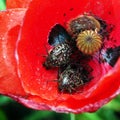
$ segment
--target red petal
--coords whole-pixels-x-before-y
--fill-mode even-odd
[[[89,11],[105,20],[109,23],[115,25],[115,28],[111,35],[117,42],[114,44],[120,45],[119,39],[120,37],[119,33],[120,29],[120,24],[119,20],[120,18],[119,14],[120,2],[115,0],[83,0],[79,1],[79,0],[74,1],[70,0],[69,1],[63,0],[62,2],[59,0],[57,2],[54,0],[34,0],[31,4],[26,16],[23,26],[21,36],[18,37],[19,32],[21,23],[23,20],[25,10],[21,9],[11,10],[4,12],[0,13],[0,27],[1,25],[0,34],[1,32],[0,39],[1,40],[0,47],[0,69],[0,93],[9,95],[15,99],[17,99],[24,104],[32,108],[37,109],[41,109],[58,111],[67,112],[75,112],[75,113],[87,111],[94,111],[114,97],[116,95],[120,93],[119,87],[120,83],[119,77],[120,73],[120,59],[116,64],[114,68],[109,68],[109,66],[106,67],[98,64],[93,64],[96,70],[97,70],[101,73],[90,84],[85,87],[85,92],[78,94],[59,94],[57,90],[57,82],[52,81],[57,78],[57,70],[47,70],[41,65],[46,59],[42,56],[46,54],[45,45],[49,49],[50,47],[47,42],[47,37],[49,33],[51,27],[57,23],[61,24],[67,28],[67,22],[71,19],[79,15]],[[26,7],[26,4],[19,4],[19,5],[10,3],[9,0],[8,5],[9,8],[14,7]],[[103,68],[107,68],[107,70],[104,71],[103,72]],[[24,95],[24,98],[19,97]],[[16,2],[17,3],[22,2],[20,1]],[[112,45],[111,43],[107,46]]]
[[[15,57],[15,53],[16,39],[17,39],[20,27],[21,21],[23,18],[26,10],[24,9],[12,9],[7,11],[1,12],[0,13],[0,46],[0,93],[5,94],[23,95],[25,94],[22,87],[19,79],[17,73],[16,62]]]
[[[11,8],[24,8],[28,7],[28,6],[31,1],[29,0],[7,0],[6,2],[6,6],[8,9]]]
[[[95,81],[91,82],[84,92],[80,94],[71,95],[67,94],[58,94],[57,89],[57,83],[53,81],[57,78],[57,70],[47,70],[41,65],[45,60],[43,56],[46,52],[45,45],[49,49],[50,47],[47,42],[47,37],[52,26],[59,23],[66,27],[67,22],[71,19],[85,12],[91,12],[105,20],[110,24],[114,24],[116,27],[114,31],[111,36],[112,36],[116,39],[118,44],[120,44],[116,33],[120,27],[118,26],[116,24],[116,20],[119,20],[115,13],[116,10],[119,10],[119,7],[115,7],[117,1],[113,0],[110,1],[106,0],[96,0],[98,1],[90,0],[83,0],[81,1],[77,0],[75,1],[69,0],[69,2],[65,0],[61,1],[49,0],[39,1],[41,0],[34,0],[30,6],[30,8],[27,13],[23,27],[20,41],[19,41],[17,53],[19,58],[18,61],[18,65],[21,79],[24,88],[26,92],[34,95],[41,96],[36,101],[35,97],[31,98],[32,102],[35,102],[39,107],[33,105],[33,108],[40,109],[40,104],[44,104],[47,106],[57,106],[54,110],[60,111],[62,108],[62,111],[82,112],[83,111],[91,111],[95,110],[105,103],[113,97],[118,89],[120,84],[119,76],[120,66],[118,68],[120,60],[116,65],[116,67],[112,69],[108,73],[109,67],[108,67],[106,72],[102,71],[102,66],[95,66],[97,70],[99,70],[102,72],[98,76]],[[111,88],[112,84],[115,84],[114,88]],[[90,88],[92,84],[94,87]],[[54,109],[52,107],[49,109]],[[24,103],[29,105],[26,102]],[[119,4],[120,7],[120,3]]]
[[[59,112],[72,112],[77,113],[89,111],[94,111],[96,110],[104,104],[106,103],[114,97],[120,93],[119,84],[120,86],[120,81],[119,77],[120,73],[120,58],[118,62],[116,65],[113,69],[114,70],[109,71],[109,73],[99,82],[98,83],[97,88],[93,88],[96,89],[91,94],[87,94],[87,96],[84,94],[83,96],[79,95],[78,96],[70,95],[69,98],[66,99],[62,99],[60,94],[57,98],[56,100],[47,100],[40,98],[42,97],[33,96],[29,96],[26,101],[26,99],[13,96],[12,97],[18,100],[22,103],[31,108],[37,109],[48,110],[53,110]],[[53,92],[52,94],[54,94]]]

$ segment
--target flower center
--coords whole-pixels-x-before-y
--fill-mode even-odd
[[[85,54],[91,55],[98,51],[101,47],[102,45],[102,38],[96,31],[90,30],[86,30],[80,33],[79,34],[76,40],[77,46],[79,50]]]

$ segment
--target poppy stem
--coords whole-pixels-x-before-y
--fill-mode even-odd
[[[70,114],[70,120],[75,120],[75,114],[71,113]]]

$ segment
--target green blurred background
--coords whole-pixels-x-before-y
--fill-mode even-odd
[[[2,10],[6,8],[5,5],[6,0],[0,0],[0,10]]]
[[[120,95],[118,96],[110,102],[97,111],[93,113],[84,113],[75,115],[73,114],[66,114],[53,112],[47,111],[41,111],[33,110],[29,108],[27,108],[20,104],[7,97],[0,95],[0,120],[120,120]],[[5,0],[0,0],[0,10],[4,10],[6,8],[5,5]]]

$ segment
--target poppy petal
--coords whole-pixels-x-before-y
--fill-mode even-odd
[[[14,94],[21,95],[25,94],[22,87],[19,79],[17,73],[16,63],[15,56],[15,52],[14,54],[15,49],[16,39],[17,39],[20,27],[20,25],[24,16],[26,10],[24,9],[11,9],[6,11],[0,12],[0,45],[0,93],[5,94]],[[16,89],[17,87],[17,91]]]
[[[120,6],[120,2],[116,2],[115,0],[83,0],[79,1],[79,0],[74,1],[70,0],[69,1],[63,0],[62,2],[59,0],[58,1],[52,0],[35,0],[31,2],[31,3],[27,12],[24,20],[22,26],[22,30],[16,42],[16,49],[14,49],[17,57],[16,61],[13,63],[17,63],[17,71],[19,75],[19,79],[21,82],[24,90],[27,95],[24,99],[16,95],[12,94],[10,96],[18,100],[22,103],[27,106],[35,109],[52,110],[60,112],[71,112],[78,113],[87,111],[92,111],[96,110],[104,104],[120,93],[119,87],[120,85],[119,74],[120,76],[120,58],[112,68],[108,63],[104,63],[100,64],[96,59],[93,59],[90,64],[94,68],[93,75],[96,77],[88,84],[86,84],[82,92],[78,94],[79,93],[73,94],[69,94],[59,93],[57,87],[57,83],[56,81],[58,73],[58,68],[47,70],[42,66],[45,60],[45,55],[47,55],[46,49],[47,47],[47,51],[51,49],[51,47],[48,43],[48,36],[51,29],[57,24],[61,25],[67,29],[68,22],[78,16],[86,12],[90,12],[94,14],[107,22],[107,24],[111,24],[115,26],[109,37],[111,41],[107,42],[106,47],[112,47],[115,45],[120,45],[118,32],[119,33],[120,30],[119,18],[120,18],[119,14],[116,14],[116,10],[118,13]],[[111,40],[114,39],[115,43]]]
[[[50,47],[48,43],[47,44],[48,35],[50,30],[56,23],[60,23],[62,25],[66,27],[67,22],[71,19],[83,13],[84,12],[88,12],[90,11],[95,14],[101,17],[107,21],[110,21],[110,23],[114,23],[114,25],[116,21],[113,18],[113,10],[112,12],[113,7],[111,2],[102,0],[95,1],[91,0],[88,3],[88,0],[86,1],[81,1],[81,2],[77,0],[75,2],[71,1],[70,0],[68,4],[66,0],[62,2],[58,1],[56,2],[52,0],[46,1],[40,1],[34,0],[36,1],[33,1],[29,9],[25,18],[25,21],[23,25],[23,28],[20,41],[18,47],[19,65],[19,69],[20,71],[23,84],[26,91],[31,93],[37,95],[43,96],[48,99],[48,95],[45,96],[45,93],[50,95],[51,91],[54,91],[53,98],[51,99],[55,99],[57,94],[57,91],[55,87],[57,83],[53,82],[49,82],[47,85],[48,81],[52,81],[56,80],[57,73],[55,69],[48,71],[44,68],[42,64],[46,60],[43,56],[47,54],[46,51],[46,46],[48,50]],[[46,91],[45,87],[46,88],[50,88],[52,90],[50,91]],[[100,10],[101,8],[101,12],[98,12],[98,6]],[[24,68],[26,68],[26,73],[24,72]],[[111,11],[111,15],[109,15],[110,10]],[[62,6],[62,10],[61,8],[60,6]],[[82,7],[79,6],[81,5]],[[101,65],[100,68],[101,70]]]

